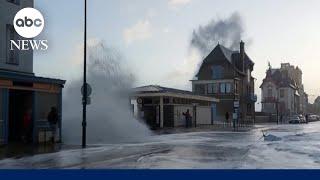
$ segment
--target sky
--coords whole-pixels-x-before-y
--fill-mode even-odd
[[[241,0],[151,0],[88,0],[88,44],[92,45],[100,41],[122,53],[125,58],[124,64],[130,68],[136,77],[135,85],[139,86],[153,84],[191,90],[191,84],[189,80],[193,78],[198,65],[202,59],[190,47],[190,42],[193,30],[197,29],[200,25],[204,26],[212,20],[228,18],[234,13],[238,13],[242,17],[244,31],[243,38],[246,42],[246,52],[255,63],[253,75],[256,79],[255,91],[258,96],[257,108],[260,108],[260,86],[270,61],[273,68],[280,67],[281,62],[288,62],[301,68],[303,72],[303,82],[311,103],[319,95],[320,85],[320,80],[317,78],[320,72],[317,68],[320,64],[320,53],[318,49],[320,45],[320,10],[320,1],[316,0],[303,1],[299,0],[273,0],[263,1]],[[45,28],[43,32],[37,39],[48,39],[49,48],[46,52],[34,51],[34,70],[37,75],[65,79],[69,81],[81,77],[83,56],[83,0],[35,0],[35,7],[43,13],[45,20]]]

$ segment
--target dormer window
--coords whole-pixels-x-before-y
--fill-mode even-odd
[[[269,87],[268,90],[267,94],[268,92],[268,97],[273,97],[273,91],[271,87]]]
[[[213,66],[211,67],[212,73],[212,79],[221,79],[223,78],[224,68],[222,66],[218,65],[219,66]]]

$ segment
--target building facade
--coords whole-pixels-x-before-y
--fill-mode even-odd
[[[210,96],[219,99],[220,101],[217,106],[213,106],[214,118],[218,121],[224,121],[226,113],[231,114],[236,113],[240,122],[249,123],[254,122],[256,96],[254,92],[254,79],[251,74],[254,67],[254,63],[245,52],[245,44],[241,40],[240,45],[240,51],[233,51],[219,44],[212,51],[203,61],[197,74],[194,80],[191,80],[192,84],[192,91],[197,94],[201,95]],[[235,112],[235,102],[238,102],[239,106],[237,112]]]
[[[290,63],[282,63],[281,66],[280,70],[286,73],[287,72],[289,77],[291,77],[295,83],[296,85],[299,96],[299,103],[297,109],[298,113],[304,114],[307,113],[308,99],[308,94],[305,92],[304,87],[302,80],[302,76],[303,74],[301,69],[297,66],[290,65]]]
[[[297,67],[292,66],[288,63],[282,63],[280,68],[274,70],[269,64],[269,69],[267,70],[266,75],[260,87],[261,88],[262,102],[262,112],[281,115],[285,116],[289,116],[293,114],[303,114],[307,113],[308,103],[308,95],[304,92],[304,88],[302,82],[302,71]]]
[[[26,51],[10,50],[10,40],[19,40],[24,39],[15,32],[13,25],[13,20],[16,13],[21,9],[27,7],[33,7],[34,3],[33,0],[1,0],[0,3],[0,145],[14,143],[19,143],[23,141],[21,137],[26,136],[25,118],[29,115],[31,122],[28,128],[30,132],[30,140],[34,143],[38,143],[48,141],[53,135],[47,119],[48,114],[52,108],[56,108],[59,115],[58,125],[60,130],[57,134],[56,141],[61,141],[61,129],[62,97],[62,89],[66,81],[62,80],[35,76],[33,72],[33,51],[31,50]]]
[[[315,114],[320,115],[320,96],[317,96],[317,97],[314,102],[313,104],[309,104],[309,106],[308,113],[311,114]]]
[[[31,0],[0,0],[0,20],[1,24],[0,29],[0,68],[3,70],[8,70],[22,73],[32,75],[33,73],[33,54],[32,50],[28,51],[17,51],[19,50],[10,51],[10,45],[8,42],[12,40],[22,39],[15,31],[13,27],[13,20],[17,12],[21,9],[27,7],[33,7],[35,1]]]

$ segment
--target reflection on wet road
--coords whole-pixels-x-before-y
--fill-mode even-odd
[[[142,143],[122,144],[102,145],[84,150],[80,149],[70,149],[48,154],[42,154],[18,158],[11,158],[0,160],[0,168],[118,168],[216,168],[242,168],[240,169],[252,168],[320,168],[320,122],[304,125],[265,125],[248,132],[203,132],[172,134],[154,136]],[[261,130],[265,130],[266,133],[281,138],[279,141],[263,141]]]

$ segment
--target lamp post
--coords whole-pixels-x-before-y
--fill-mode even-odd
[[[87,48],[87,43],[86,45],[87,37],[87,24],[86,26],[87,20],[87,0],[84,0],[84,56],[83,79],[83,96],[82,100],[83,108],[83,112],[82,129],[82,148],[86,148],[86,126],[87,124],[86,119],[86,115],[87,97],[87,87],[86,70],[86,60],[87,52],[86,54]]]

